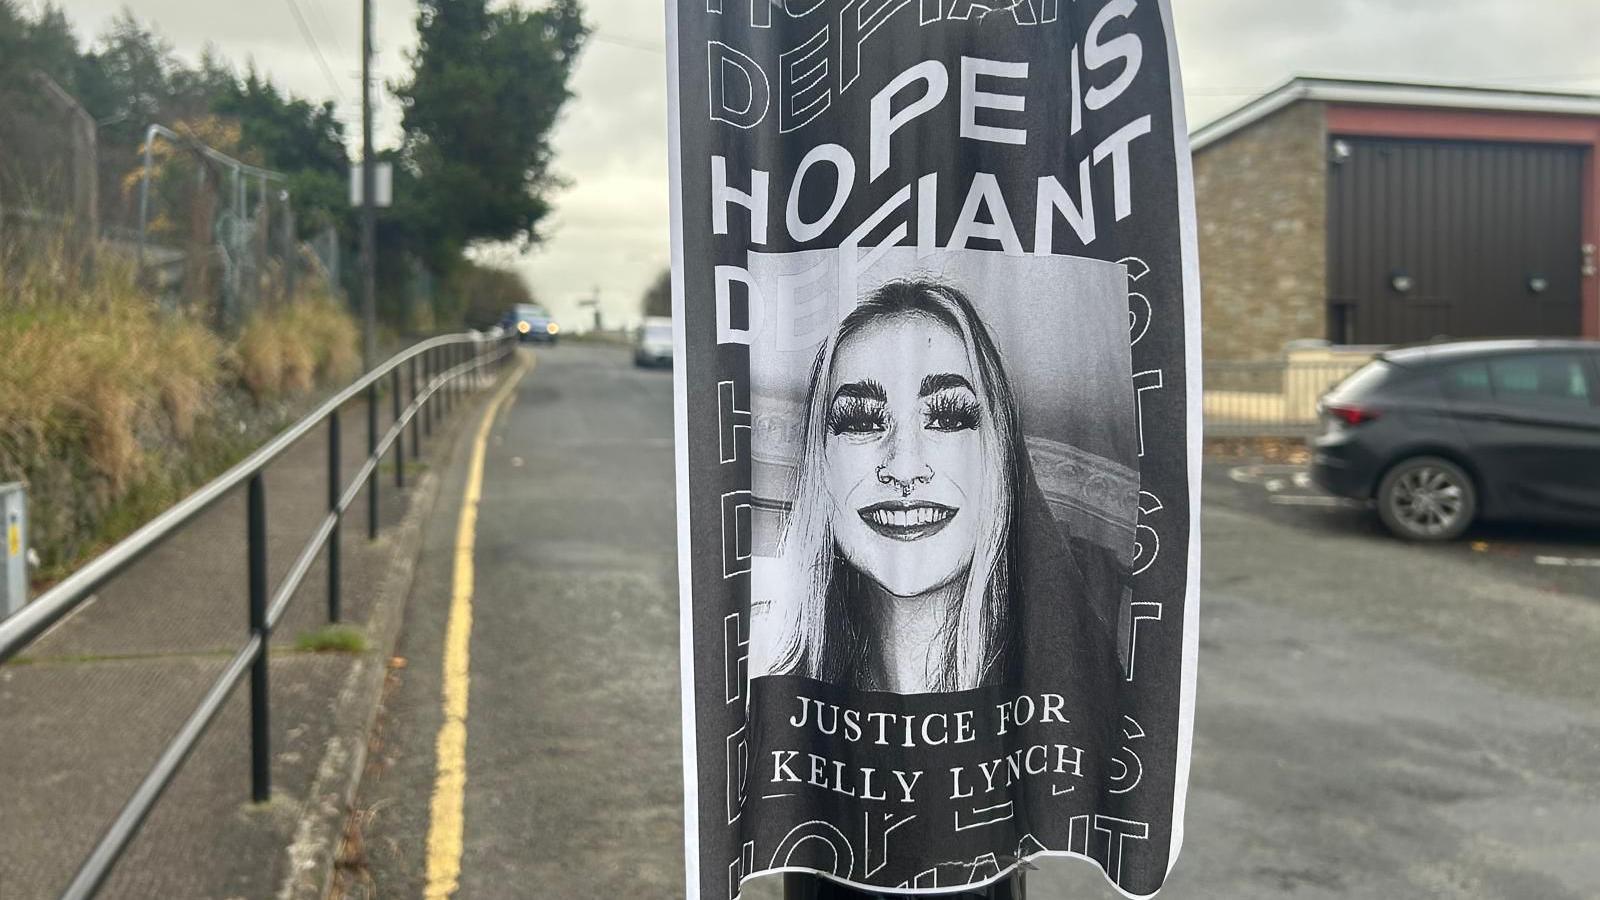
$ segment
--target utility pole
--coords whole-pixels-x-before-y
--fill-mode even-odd
[[[369,370],[377,363],[376,330],[376,210],[375,203],[376,175],[374,158],[371,85],[372,33],[372,0],[362,0],[362,196],[362,223],[361,240],[363,259],[363,288],[362,311],[364,369]]]

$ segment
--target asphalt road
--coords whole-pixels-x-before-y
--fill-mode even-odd
[[[1598,898],[1600,885],[1600,571],[1580,561],[1600,557],[1600,543],[1585,533],[1496,527],[1448,547],[1411,547],[1385,537],[1367,512],[1317,497],[1293,473],[1212,461],[1206,467],[1201,671],[1186,846],[1164,898]],[[624,350],[567,345],[543,350],[488,441],[478,522],[461,884],[462,898],[678,897],[682,891],[670,374],[634,370]],[[459,503],[441,502],[426,540],[401,651],[360,799],[362,832],[346,882],[349,896],[421,897],[440,710],[440,665]],[[1118,896],[1094,869],[1080,863],[1050,861],[1029,876],[1029,897],[1062,900]],[[444,482],[445,497],[460,497],[466,475],[452,471]],[[746,897],[776,898],[775,880],[749,887]]]

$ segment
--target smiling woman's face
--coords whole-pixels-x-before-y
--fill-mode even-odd
[[[983,470],[980,425],[986,414],[976,392],[977,381],[958,333],[924,313],[903,313],[872,322],[849,336],[835,351],[826,396],[826,482],[831,496],[834,537],[842,553],[854,566],[894,595],[908,597],[946,586],[969,570],[975,551]]]

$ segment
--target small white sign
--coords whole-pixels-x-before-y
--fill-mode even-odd
[[[392,205],[392,195],[393,173],[392,162],[378,162],[374,172],[374,206],[385,209]],[[363,166],[359,163],[351,165],[350,180],[349,194],[351,206],[361,206],[363,202]]]

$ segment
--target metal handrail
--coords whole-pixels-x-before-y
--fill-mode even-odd
[[[270,756],[267,669],[271,635],[320,553],[329,555],[329,619],[339,621],[339,529],[343,514],[367,488],[369,537],[376,538],[378,529],[378,462],[393,449],[396,453],[396,485],[404,487],[404,430],[413,428],[412,458],[421,455],[419,424],[430,434],[436,413],[429,402],[440,395],[448,409],[462,392],[461,382],[488,367],[502,365],[516,349],[515,333],[499,339],[470,334],[443,336],[421,342],[387,360],[266,443],[252,454],[76,571],[0,625],[0,664],[5,662],[80,606],[95,590],[242,485],[247,487],[248,605],[251,637],[232,659],[103,834],[61,897],[76,900],[93,898],[169,783],[248,671],[251,683],[252,798],[259,803],[270,798]],[[261,472],[308,433],[325,422],[329,425],[329,510],[278,585],[270,605],[267,601],[265,488]],[[368,456],[347,487],[339,487],[339,410],[364,392],[367,400]],[[384,377],[391,379],[396,417],[381,437],[377,433],[377,389]],[[409,365],[410,403],[400,408],[401,368]],[[419,386],[418,362],[427,376]]]

